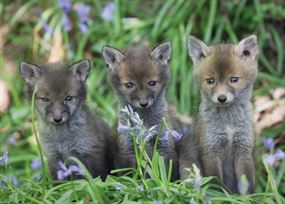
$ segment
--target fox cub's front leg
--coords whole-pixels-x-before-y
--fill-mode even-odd
[[[249,183],[248,193],[253,193],[255,188],[255,170],[253,157],[251,152],[245,152],[247,153],[236,154],[235,161],[235,172],[237,180],[238,182],[243,174],[244,175],[245,175]],[[237,184],[236,185],[237,187]]]
[[[222,160],[218,155],[211,151],[207,151],[209,152],[204,153],[203,158],[203,163],[204,171],[205,175],[210,176],[215,176],[221,178],[219,179],[223,179],[223,173]]]

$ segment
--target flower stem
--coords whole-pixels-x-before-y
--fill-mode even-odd
[[[36,139],[38,149],[40,154],[41,162],[41,166],[43,174],[44,184],[46,184],[47,178],[45,166],[44,161],[42,148],[40,143],[39,140],[36,128],[35,121],[35,97],[37,90],[37,88],[35,88],[33,92],[32,99],[31,111],[32,119],[32,129]],[[44,187],[43,190],[44,192]]]

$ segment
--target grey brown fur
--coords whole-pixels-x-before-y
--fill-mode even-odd
[[[165,98],[165,92],[169,79],[168,66],[167,66],[171,53],[171,48],[169,43],[164,43],[153,50],[142,48],[131,48],[122,52],[110,47],[103,47],[103,55],[108,68],[108,78],[118,97],[120,108],[130,104],[143,120],[145,128],[149,129],[151,127],[155,125],[160,125],[163,117],[166,117],[167,109],[167,104]],[[119,160],[118,167],[135,167],[136,163],[132,138],[128,135],[120,134],[118,140],[119,151],[120,158],[116,159]],[[165,159],[167,167],[170,159],[173,159],[173,179],[177,179],[176,171],[177,165],[177,158],[175,150],[175,140],[171,137],[168,142],[163,142],[159,141],[158,146],[159,151]],[[152,155],[154,145],[154,141],[150,141],[147,148],[148,155]],[[119,118],[119,122],[126,125],[124,113],[120,113]],[[130,82],[134,84],[133,88],[126,88],[125,84]],[[155,86],[150,86],[147,84],[151,81],[156,81]],[[141,104],[145,104],[146,107],[141,107]]]
[[[195,134],[194,124],[191,124],[191,126],[189,126],[189,131],[182,137],[180,141],[178,141],[176,147],[178,155],[179,177],[182,180],[189,178],[189,173],[190,175],[189,169],[193,167],[193,163],[194,164],[201,170],[202,170],[201,162],[201,155],[199,155],[199,147],[197,134]]]
[[[194,138],[193,142],[188,136],[188,144],[186,141],[186,147],[194,144],[199,146],[188,153],[185,160],[188,158],[188,164],[183,166],[188,166],[192,163],[199,163],[196,154],[201,157],[201,166],[205,176],[215,176],[219,177],[231,192],[238,192],[238,182],[242,175],[245,174],[249,182],[249,192],[252,193],[255,188],[255,172],[253,156],[254,138],[254,130],[252,121],[253,109],[250,101],[254,84],[257,74],[257,64],[256,57],[258,53],[258,47],[255,36],[251,36],[243,40],[236,45],[220,45],[208,47],[202,42],[194,37],[190,36],[188,43],[189,53],[193,60],[195,66],[194,71],[194,77],[199,85],[201,92],[201,102],[195,124]],[[222,104],[217,99],[221,94],[225,95],[229,101]],[[239,81],[233,83],[228,80],[233,76],[239,76]],[[215,78],[214,84],[207,84],[208,78]]]
[[[39,66],[24,62],[21,63],[20,71],[28,86],[28,89],[31,95],[35,88],[37,89],[35,101],[35,104],[41,143],[48,160],[48,165],[53,179],[57,179],[57,172],[60,168],[58,162],[65,161],[69,156],[77,157],[87,168],[94,177],[100,176],[104,179],[111,168],[107,162],[111,159],[107,155],[106,149],[111,135],[108,126],[96,115],[91,112],[85,103],[86,93],[86,86],[85,81],[89,74],[90,66],[88,60],[82,60],[71,65],[66,63],[56,63],[39,65]],[[67,96],[72,97],[71,100]],[[78,178],[76,175],[72,177]]]

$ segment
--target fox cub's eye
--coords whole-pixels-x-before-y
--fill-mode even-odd
[[[157,83],[157,81],[149,81],[148,84],[150,86],[155,86]]]
[[[64,100],[67,101],[72,101],[73,99],[73,97],[71,96],[66,96]]]
[[[213,78],[208,78],[206,80],[208,85],[209,84],[214,84],[215,83],[215,79]]]
[[[130,89],[131,88],[135,85],[134,84],[130,82],[124,84],[126,88]]]
[[[239,77],[230,77],[230,83],[237,83],[239,81]]]
[[[40,99],[44,102],[49,102],[49,99],[45,97],[40,97]]]

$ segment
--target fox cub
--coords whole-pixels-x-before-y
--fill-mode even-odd
[[[63,161],[71,156],[76,157],[83,162],[93,176],[100,176],[104,179],[108,172],[107,156],[106,152],[107,140],[110,135],[109,128],[98,116],[93,114],[85,103],[86,95],[86,81],[90,68],[89,60],[81,60],[71,65],[64,63],[56,63],[37,65],[31,64],[23,61],[20,66],[20,71],[28,87],[28,91],[32,96],[34,89],[37,89],[35,99],[35,104],[41,143],[46,154],[50,171],[53,179],[57,179],[57,172],[60,170],[59,161]],[[74,175],[73,178],[79,178]]]
[[[156,125],[160,125],[162,121],[162,118],[166,116],[167,108],[167,104],[165,98],[165,91],[169,81],[169,77],[168,62],[171,56],[171,45],[167,42],[158,46],[153,50],[145,48],[130,48],[124,51],[117,50],[117,49],[105,46],[103,49],[103,54],[108,70],[108,78],[116,93],[119,100],[119,104],[121,108],[125,106],[130,105],[133,110],[137,112],[140,117],[143,121],[145,127],[148,129]],[[118,139],[120,155],[120,162],[119,167],[135,167],[136,163],[132,138],[127,135],[120,134]],[[169,140],[165,142],[159,141],[158,146],[159,151],[165,159],[167,165],[171,158],[174,162],[172,171],[176,173],[176,163],[175,143],[172,137]],[[119,119],[120,123],[125,124],[124,114],[120,112]],[[154,142],[147,153],[152,154]],[[173,178],[177,176],[174,174]]]
[[[256,36],[253,35],[242,40],[237,44],[221,44],[209,47],[203,42],[192,36],[188,38],[188,50],[194,64],[194,68],[193,72],[194,78],[199,86],[201,94],[201,102],[195,127],[195,133],[198,140],[203,169],[206,176],[216,176],[221,179],[231,192],[238,192],[238,183],[242,175],[245,174],[249,182],[249,192],[252,193],[255,188],[255,172],[253,155],[254,137],[254,129],[252,121],[252,105],[250,100],[252,94],[253,86],[257,76],[257,57],[259,49],[257,42]]]

